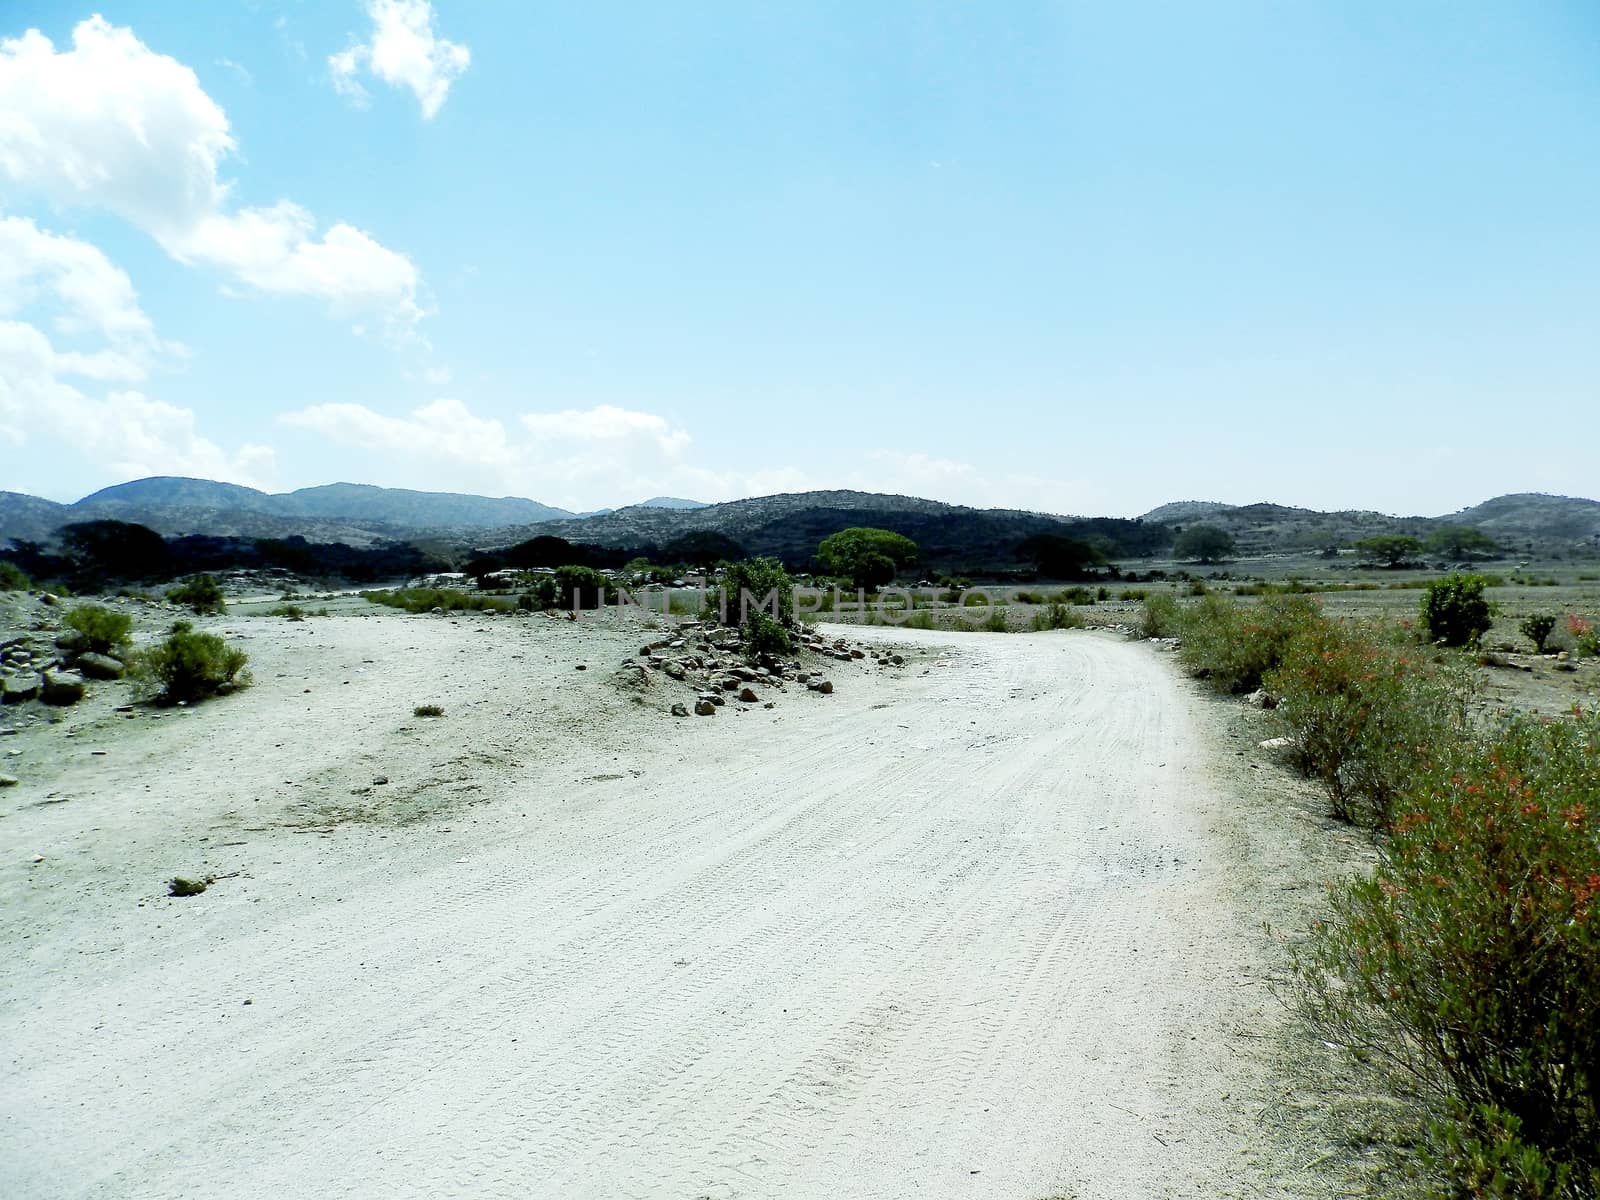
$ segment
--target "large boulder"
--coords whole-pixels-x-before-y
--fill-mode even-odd
[[[34,699],[39,695],[41,684],[40,676],[32,671],[7,675],[0,682],[0,702],[7,704],[20,703]]]
[[[77,657],[76,667],[84,675],[90,678],[100,680],[111,680],[123,678],[125,668],[123,662],[115,657],[94,653],[86,653]]]
[[[43,674],[40,697],[46,704],[58,706],[70,706],[80,701],[85,693],[85,682],[82,676],[74,672],[57,672],[53,671]]]

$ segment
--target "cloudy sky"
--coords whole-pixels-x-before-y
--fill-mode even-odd
[[[1587,0],[1541,3],[865,3],[537,5],[515,0],[153,0],[79,8],[69,0],[0,2],[0,488],[66,499],[143,474],[193,474],[279,490],[337,480],[530,497],[576,509],[621,504],[664,493],[709,500],[835,485],[1051,511],[1132,514],[1181,497],[1441,513],[1508,490],[1600,495],[1600,10]]]

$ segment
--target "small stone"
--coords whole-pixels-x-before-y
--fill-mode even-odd
[[[5,774],[0,774],[0,788],[4,788],[16,786],[21,782],[17,777]]]
[[[697,716],[715,716],[717,705],[709,700],[702,699],[697,701],[694,710]]]
[[[372,782],[372,786],[382,786],[389,783],[388,777],[384,775],[378,775],[373,778]]]
[[[688,708],[683,702],[677,702],[671,705],[670,713],[673,717],[687,717],[691,714]],[[702,701],[697,703],[704,703]]]
[[[741,702],[750,703],[758,702],[759,698],[756,692],[751,688],[747,686],[741,689],[738,693],[738,698]]]

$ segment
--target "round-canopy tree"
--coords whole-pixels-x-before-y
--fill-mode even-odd
[[[838,532],[822,540],[818,549],[817,558],[825,570],[832,574],[849,577],[853,586],[860,589],[872,590],[891,582],[899,569],[915,564],[919,553],[916,544],[908,538],[888,530],[866,527],[853,527]]]
[[[1212,563],[1232,554],[1236,547],[1234,537],[1223,529],[1209,525],[1194,525],[1179,533],[1174,543],[1174,553],[1177,558],[1205,563]]]
[[[1423,546],[1417,538],[1406,535],[1379,535],[1355,542],[1355,548],[1365,554],[1382,561],[1389,567],[1397,567],[1421,553]]]

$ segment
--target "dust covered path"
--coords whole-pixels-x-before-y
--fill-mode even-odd
[[[0,1011],[0,1193],[10,1197],[344,1196],[605,1197],[1132,1197],[1270,1194],[1249,1178],[1250,1092],[1262,1071],[1242,1034],[1269,1009],[1258,980],[1260,930],[1228,900],[1229,857],[1208,816],[1220,802],[1206,768],[1192,700],[1149,648],[1089,634],[989,635],[899,631],[887,639],[930,647],[943,656],[897,686],[866,680],[781,721],[760,714],[678,724],[683,753],[643,752],[595,787],[571,788],[529,762],[466,836],[412,827],[382,841],[359,829],[319,846],[314,897],[293,905],[217,901],[202,936],[148,937],[65,981],[46,977]],[[257,898],[298,861],[257,864]]]

